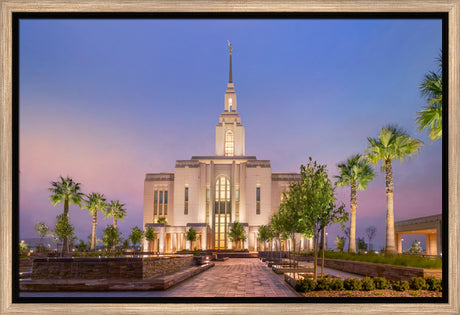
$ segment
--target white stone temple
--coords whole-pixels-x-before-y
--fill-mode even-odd
[[[176,160],[174,172],[169,172],[146,174],[144,184],[143,227],[153,226],[158,238],[152,242],[144,241],[143,247],[144,251],[157,251],[161,253],[171,253],[186,249],[231,249],[236,247],[227,237],[230,226],[237,221],[243,224],[247,237],[243,248],[253,251],[262,250],[262,245],[258,240],[258,230],[261,225],[268,224],[272,215],[278,210],[282,196],[292,182],[300,179],[300,174],[272,172],[270,160],[259,160],[254,156],[245,156],[245,130],[238,112],[236,93],[232,77],[232,47],[230,43],[230,56],[229,79],[224,97],[224,109],[215,128],[215,155],[194,156],[189,160]],[[190,242],[186,241],[185,234],[190,227],[194,228],[198,235],[198,240],[194,242],[192,248]],[[298,236],[300,250],[311,248],[311,241]],[[166,217],[167,223],[158,223],[159,217]]]

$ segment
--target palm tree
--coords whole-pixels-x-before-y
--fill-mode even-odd
[[[165,217],[160,217],[157,219],[157,223],[167,224],[167,218]]]
[[[88,209],[92,215],[92,227],[91,246],[90,250],[94,250],[96,246],[96,237],[97,219],[97,215],[98,211],[103,211],[107,208],[106,199],[105,199],[103,194],[95,193],[91,193],[91,194],[87,196],[88,199],[84,201],[88,204],[82,208],[84,208]]]
[[[356,252],[356,244],[355,240],[356,226],[357,193],[357,190],[365,190],[369,182],[375,177],[375,173],[368,159],[362,158],[360,154],[356,154],[338,165],[340,175],[334,177],[339,180],[336,183],[337,187],[350,186],[351,191],[350,210],[351,214],[350,223],[350,238],[348,252]]]
[[[78,205],[81,209],[81,202],[83,199],[84,194],[81,191],[80,187],[80,183],[76,183],[69,177],[64,178],[60,175],[60,181],[50,182],[52,187],[48,190],[53,193],[48,199],[52,201],[53,206],[63,201],[64,205],[63,215],[69,218],[69,210],[70,204]],[[63,238],[63,251],[68,251],[69,249],[68,238]]]
[[[126,209],[124,208],[125,204],[120,204],[118,200],[114,201],[112,200],[108,206],[107,206],[104,218],[112,217],[113,219],[113,224],[114,228],[117,228],[117,219],[119,219],[123,220],[126,215]]]
[[[385,172],[386,195],[387,203],[386,230],[386,244],[385,253],[395,253],[394,228],[393,192],[394,185],[393,185],[392,162],[393,159],[398,159],[402,162],[406,157],[410,157],[415,153],[419,153],[421,146],[425,144],[420,140],[410,137],[406,131],[394,125],[389,125],[382,128],[378,138],[372,138],[368,137],[369,146],[367,147],[365,156],[376,166],[382,160],[381,170]]]
[[[440,139],[442,136],[442,77],[441,73],[442,65],[442,54],[438,59],[438,72],[429,71],[425,76],[424,80],[421,82],[419,87],[422,95],[426,98],[428,105],[422,110],[416,112],[416,124],[417,122],[419,132],[425,129],[428,130],[430,139],[434,141]]]

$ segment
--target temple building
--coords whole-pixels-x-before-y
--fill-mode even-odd
[[[215,155],[199,156],[192,156],[190,160],[176,160],[174,172],[146,174],[144,182],[144,194],[143,227],[153,226],[158,238],[152,242],[144,241],[144,251],[157,251],[161,253],[171,253],[187,249],[231,249],[236,246],[228,238],[229,229],[235,221],[244,225],[247,238],[242,246],[250,251],[257,251],[262,248],[258,240],[258,230],[261,225],[268,224],[272,215],[278,210],[283,193],[293,181],[300,180],[300,174],[272,172],[270,160],[259,160],[254,156],[245,156],[245,129],[238,111],[237,97],[232,75],[232,47],[229,43],[230,51],[229,78],[224,98],[224,109],[215,128]],[[186,232],[192,226],[198,235],[198,240],[192,243],[186,240]],[[311,241],[298,237],[300,249],[311,247]],[[167,223],[158,223],[158,218],[166,218]]]

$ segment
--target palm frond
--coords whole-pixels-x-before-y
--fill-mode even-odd
[[[366,154],[364,156],[368,158],[375,166],[380,162],[390,161],[394,159],[398,159],[402,162],[406,157],[410,157],[414,154],[419,153],[420,147],[425,144],[420,140],[410,137],[405,130],[396,125],[388,125],[383,127],[377,139],[368,137],[369,146],[365,150]],[[384,162],[381,166],[382,172],[384,169]]]

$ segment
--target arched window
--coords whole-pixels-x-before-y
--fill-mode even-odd
[[[215,191],[214,222],[215,249],[223,249],[227,248],[227,233],[228,223],[230,223],[231,204],[230,191],[230,183],[229,179],[221,175],[216,182]]]
[[[229,108],[230,113],[232,110],[232,98],[229,98],[228,102]]]
[[[226,157],[227,156],[234,156],[234,136],[232,131],[228,130],[225,135],[224,152]]]

